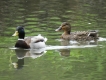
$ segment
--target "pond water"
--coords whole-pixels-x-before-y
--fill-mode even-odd
[[[11,0],[5,1],[7,0],[1,0],[0,5],[0,58],[0,80],[106,80],[106,71],[105,73],[106,67],[106,37],[105,33],[106,25],[105,23],[106,19],[106,1],[102,0],[64,0],[52,0],[54,1],[46,0]],[[55,29],[59,27],[60,26],[62,22],[69,22],[72,26],[72,31],[94,30],[99,30],[99,34],[100,38],[98,42],[94,43],[93,42],[89,43],[89,42],[81,44],[77,44],[76,42],[72,42],[64,41],[60,39],[60,34],[61,36],[62,32],[55,32]],[[46,48],[31,50],[14,49],[13,47],[18,38],[16,37],[12,37],[13,32],[14,34],[15,28],[20,25],[24,25],[25,27],[26,36],[34,36],[40,34],[48,38],[47,42],[46,43],[47,47]]]

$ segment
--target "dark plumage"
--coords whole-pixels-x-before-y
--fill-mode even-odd
[[[26,42],[22,40],[18,40],[15,45],[15,47],[29,49],[27,48],[31,48],[30,47]]]
[[[23,48],[27,49],[31,47],[26,43],[24,39],[25,35],[25,32],[23,26],[18,26],[16,29],[15,34],[14,32],[13,36],[18,36],[19,39],[18,40],[15,45],[15,47],[19,48]]]

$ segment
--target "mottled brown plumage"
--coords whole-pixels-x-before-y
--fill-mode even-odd
[[[70,40],[82,40],[86,41],[93,40],[97,40],[98,38],[98,31],[94,30],[88,31],[81,31],[71,32],[71,25],[67,22],[63,22],[59,28],[54,31],[61,31],[61,30],[65,32],[61,35],[62,40],[63,39]]]

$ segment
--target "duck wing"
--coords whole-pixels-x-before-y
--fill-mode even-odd
[[[27,44],[40,42],[46,42],[47,40],[47,38],[42,36],[41,35],[40,33],[38,36],[35,36],[27,37],[24,39]]]
[[[72,34],[76,35],[75,36],[75,40],[91,40],[98,39],[98,31],[94,30],[90,30],[92,31],[81,31],[73,32]]]

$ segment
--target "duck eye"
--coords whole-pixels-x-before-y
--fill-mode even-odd
[[[24,29],[20,29],[23,31],[24,31]]]
[[[66,24],[62,25],[65,26],[66,26]]]

